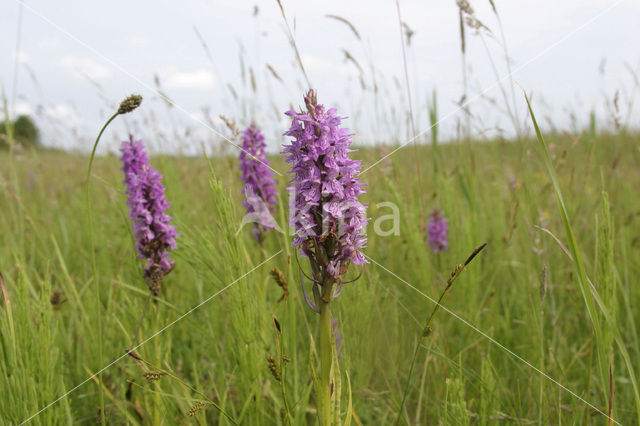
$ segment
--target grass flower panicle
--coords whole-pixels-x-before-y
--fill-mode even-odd
[[[239,156],[242,175],[241,179],[245,184],[243,190],[245,197],[243,204],[247,211],[247,215],[253,217],[255,224],[253,231],[256,238],[260,240],[263,232],[273,229],[276,225],[272,216],[276,203],[276,183],[273,172],[269,167],[269,163],[266,157],[264,137],[253,122],[242,134],[242,150]]]
[[[358,197],[365,192],[357,176],[360,171],[360,162],[349,158],[351,139],[349,129],[340,126],[342,119],[334,108],[327,109],[322,105],[317,104],[315,92],[309,91],[305,99],[307,112],[287,111],[287,115],[292,118],[291,128],[284,134],[294,138],[283,150],[287,163],[291,164],[293,200],[290,224],[295,230],[292,246],[299,247],[301,255],[310,258],[314,281],[322,283],[330,278],[337,282],[345,274],[350,263],[361,265],[367,262],[361,251],[367,240],[364,230],[368,220],[365,215],[367,206],[358,201]]]
[[[146,264],[144,268],[144,277],[153,293],[158,295],[162,279],[175,267],[175,262],[169,258],[169,249],[175,249],[177,245],[175,239],[178,235],[174,226],[169,223],[173,219],[164,212],[171,206],[164,195],[165,187],[161,184],[162,175],[149,165],[149,159],[145,150],[142,140],[135,141],[131,135],[130,140],[123,142],[121,147],[123,167],[125,177],[124,182],[128,199],[127,204],[130,209],[129,219],[133,221],[133,229],[136,240],[135,247],[138,253],[138,257],[146,259]]]
[[[437,253],[441,251],[446,251],[448,248],[448,220],[443,216],[444,212],[436,208],[431,212],[427,222],[428,240],[430,246],[433,252]]]

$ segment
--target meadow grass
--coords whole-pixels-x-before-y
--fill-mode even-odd
[[[342,417],[361,424],[392,424],[404,400],[399,421],[410,424],[493,424],[501,421],[523,424],[604,424],[608,419],[441,309],[433,321],[431,333],[421,340],[426,320],[435,305],[405,283],[437,300],[452,270],[483,242],[489,243],[456,281],[442,304],[607,414],[610,398],[613,418],[622,424],[637,424],[636,403],[629,363],[638,370],[640,315],[633,309],[640,298],[640,204],[636,191],[640,183],[640,137],[634,134],[604,135],[546,136],[547,159],[536,140],[441,144],[400,150],[362,175],[371,219],[366,255],[374,260],[332,305],[342,332]],[[161,294],[150,303],[140,330],[136,352],[143,361],[126,355],[149,294],[134,249],[118,158],[109,156],[95,158],[91,192],[100,298],[95,298],[89,225],[84,194],[87,156],[35,150],[22,153],[0,153],[3,177],[0,193],[0,271],[3,277],[0,310],[0,424],[19,424],[114,360],[120,359],[102,373],[102,386],[95,377],[33,418],[31,424],[61,424],[95,422],[102,392],[108,424],[231,424],[230,418],[241,424],[308,424],[317,421],[309,364],[318,359],[311,341],[319,318],[304,305],[289,235],[270,232],[259,246],[248,227],[236,234],[243,213],[237,160],[231,157],[191,158],[154,156],[151,163],[162,172],[179,238],[175,271],[165,279]],[[449,251],[433,254],[427,245],[421,197],[427,209],[440,207],[450,220]],[[375,219],[391,213],[384,201],[396,203],[400,216],[400,235],[380,236],[373,231]],[[384,146],[355,152],[365,169],[390,149]],[[286,175],[279,178],[278,222],[284,227],[286,215]],[[284,273],[288,287],[288,298],[269,273],[275,266]],[[155,333],[228,285],[232,285],[155,337]],[[415,155],[422,166],[422,189],[416,184]],[[287,170],[281,157],[270,158],[275,170]],[[271,374],[269,356],[279,368],[281,382]],[[409,368],[417,343],[420,348],[411,378]],[[102,354],[96,340],[97,324],[102,324]],[[170,373],[153,381],[144,377],[161,370]],[[555,195],[560,187],[564,202],[562,211]],[[574,240],[564,232],[569,220]]]

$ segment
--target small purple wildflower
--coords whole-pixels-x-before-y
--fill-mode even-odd
[[[128,197],[127,204],[130,208],[129,219],[133,221],[133,229],[136,240],[135,247],[138,253],[138,257],[146,259],[146,264],[144,268],[144,277],[152,292],[157,295],[159,293],[161,281],[175,266],[175,261],[169,260],[169,249],[175,249],[177,245],[174,238],[178,237],[174,226],[169,223],[173,219],[165,213],[171,204],[166,200],[164,193],[165,189],[161,182],[162,175],[149,165],[149,159],[146,153],[142,140],[135,141],[131,135],[130,140],[123,142],[121,147],[125,186]]]
[[[272,216],[276,203],[275,179],[266,157],[264,137],[253,122],[242,134],[243,142],[239,157],[242,174],[241,179],[245,183],[243,191],[245,198],[243,205],[247,210],[247,215],[252,217],[256,224],[253,230],[255,236],[259,241],[263,232],[273,229],[276,225]]]
[[[318,105],[315,92],[310,90],[305,97],[306,113],[291,111],[285,113],[292,118],[291,128],[284,134],[294,138],[283,150],[287,163],[291,164],[293,201],[290,223],[296,232],[291,247],[299,247],[300,254],[310,259],[314,281],[321,286],[330,281],[339,283],[341,278],[346,273],[350,263],[361,265],[367,262],[361,251],[365,246],[367,239],[364,229],[367,223],[366,206],[358,201],[358,196],[365,192],[357,176],[360,171],[360,162],[349,158],[351,139],[349,129],[340,127],[341,119],[334,108],[327,109],[322,105]]]
[[[436,253],[442,251],[446,251],[448,248],[448,220],[443,215],[444,212],[436,208],[431,212],[427,222],[428,236],[428,241],[433,252]]]

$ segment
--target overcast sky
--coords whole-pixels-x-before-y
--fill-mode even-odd
[[[86,150],[101,124],[125,95],[135,91],[146,98],[141,110],[118,122],[106,137],[102,150],[114,150],[129,131],[146,138],[155,148],[193,153],[220,140],[214,132],[229,134],[217,116],[222,113],[245,127],[252,119],[264,128],[272,151],[277,150],[288,123],[282,112],[302,104],[301,95],[307,85],[299,69],[276,1],[208,0],[152,0],[96,2],[26,0],[22,12],[21,38],[17,40],[20,6],[19,0],[1,0],[0,27],[0,83],[16,113],[32,114],[42,129],[42,140],[46,145]],[[618,118],[624,123],[637,88],[632,73],[640,71],[640,0],[541,0],[535,1],[495,0],[516,81],[532,95],[546,130],[587,126],[590,110],[597,111],[599,126],[611,126],[615,113],[614,100],[617,92]],[[320,102],[338,107],[359,143],[404,142],[409,135],[408,110],[397,9],[394,1],[347,0],[301,1],[282,0],[312,86],[318,90]],[[457,3],[453,0],[400,1],[402,20],[413,33],[406,51],[410,88],[417,133],[429,129],[427,106],[436,90],[441,134],[452,139],[466,116],[456,106],[464,92]],[[514,135],[501,85],[513,110],[510,78],[494,83],[507,75],[501,28],[488,0],[469,0],[477,18],[489,28],[478,35],[467,29],[467,94],[473,136]],[[516,85],[515,99],[519,124],[526,120],[521,91]],[[352,23],[360,38],[345,24],[326,15],[338,15]],[[16,99],[13,103],[15,60],[18,64]],[[174,102],[172,108],[159,97],[158,88]],[[637,111],[630,110],[630,125],[637,125]],[[274,69],[282,81],[275,79],[267,64]],[[356,61],[345,60],[345,49]]]

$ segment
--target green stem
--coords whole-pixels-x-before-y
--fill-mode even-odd
[[[94,143],[89,162],[86,181],[86,196],[87,212],[89,223],[89,229],[91,249],[91,261],[96,300],[98,352],[98,361],[100,368],[102,368],[103,360],[102,335],[102,321],[101,312],[100,289],[98,280],[95,251],[95,241],[93,229],[93,223],[92,208],[90,196],[90,180],[93,161],[98,143],[104,131],[107,127],[119,114],[117,111],[104,125],[100,131]],[[100,416],[101,424],[105,424],[104,401],[102,374],[98,373],[97,377],[98,379],[100,408]]]
[[[438,301],[426,323],[425,327],[423,328],[423,332],[415,348],[410,365],[407,381],[404,388],[403,395],[397,415],[394,425],[398,425],[400,421],[411,382],[411,377],[412,377],[420,347],[422,346],[426,337],[430,333],[431,327],[431,323],[444,297],[450,288],[450,284],[441,295]]]
[[[419,350],[424,343],[425,339],[430,335],[432,329],[431,324],[445,297],[450,290],[455,280],[466,267],[475,257],[476,255],[486,247],[487,243],[484,243],[476,248],[463,264],[457,265],[447,281],[447,285],[441,294],[426,322],[425,326],[414,351],[410,365],[409,372],[403,392],[402,398],[394,424],[398,425],[400,421],[408,393]]]
[[[318,391],[318,400],[319,404],[318,409],[319,421],[321,426],[329,426],[331,423],[331,377],[332,351],[332,337],[331,310],[330,301],[326,302],[321,297],[320,302],[320,339],[319,343],[320,361],[320,385]]]
[[[540,317],[539,321],[540,339],[540,371],[545,371],[545,359],[544,336],[544,308],[543,304],[545,300],[541,299],[540,304]],[[538,416],[539,420],[539,424],[543,424],[544,409],[544,387],[545,381],[540,377],[539,390],[539,410]]]
[[[285,362],[284,347],[284,340],[280,331],[276,327],[274,320],[274,325],[276,340],[276,345],[277,355],[281,373],[280,385],[283,403],[284,413],[284,417],[283,422],[287,425],[291,425],[291,418],[290,409],[287,401],[286,388]]]

